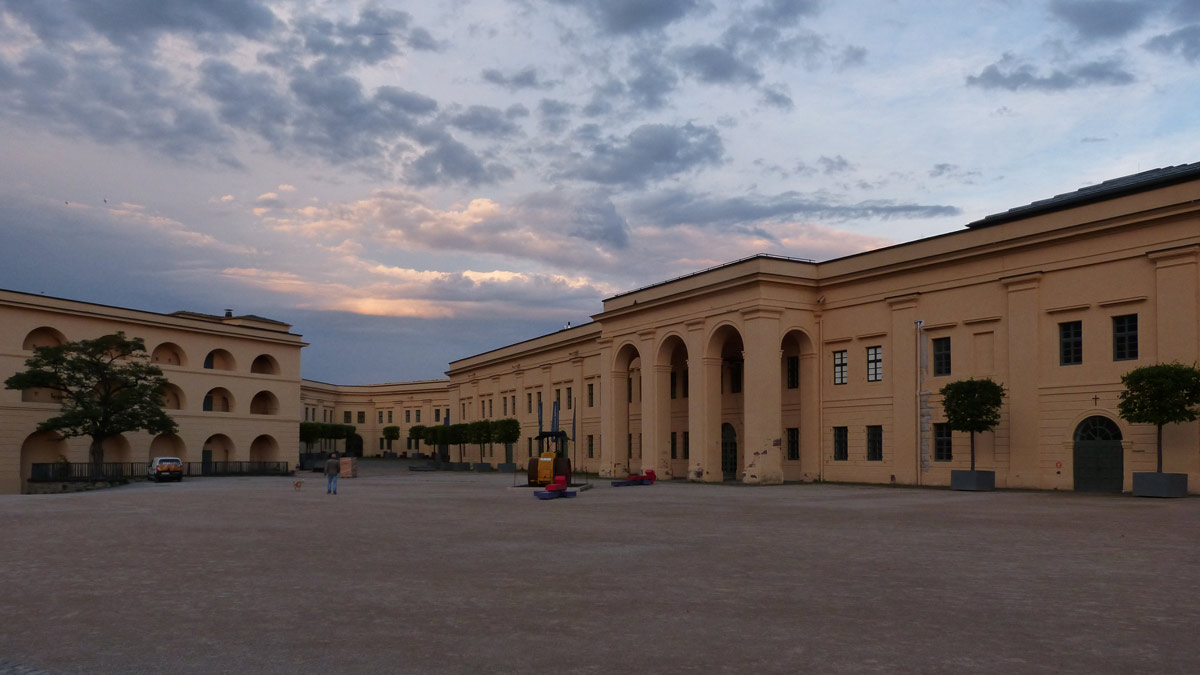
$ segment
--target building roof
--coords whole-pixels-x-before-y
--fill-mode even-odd
[[[1093,185],[997,213],[967,224],[968,228],[974,229],[1034,216],[1159,188],[1200,178],[1200,162],[1155,169],[1112,179]]]

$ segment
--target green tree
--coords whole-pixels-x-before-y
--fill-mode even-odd
[[[1162,430],[1164,425],[1197,420],[1198,414],[1194,407],[1200,403],[1200,369],[1174,362],[1146,366],[1129,371],[1120,379],[1125,388],[1119,395],[1118,411],[1122,418],[1132,423],[1157,425],[1157,472],[1162,473]]]
[[[426,427],[425,425],[415,425],[409,428],[408,437],[410,439],[415,439],[418,445],[424,440]]]
[[[157,366],[152,365],[141,338],[127,338],[123,331],[91,340],[82,340],[51,347],[38,347],[25,363],[26,369],[5,379],[5,388],[19,390],[41,388],[50,390],[61,405],[59,413],[39,424],[37,430],[57,432],[65,438],[86,436],[91,438],[88,458],[98,468],[103,462],[103,442],[126,432],[144,430],[152,434],[173,433],[177,430],[175,422],[163,409],[163,396],[169,383]]]
[[[978,379],[973,378],[949,383],[939,391],[943,398],[943,407],[950,430],[970,433],[971,453],[971,471],[975,471],[975,448],[974,433],[985,432],[994,428],[1000,422],[1000,410],[1005,391],[1001,385],[988,378]]]
[[[388,441],[394,441],[400,438],[400,426],[387,426],[382,429],[383,438]]]
[[[462,462],[464,458],[464,446],[468,441],[468,425],[463,422],[458,424],[453,424],[446,428],[447,430],[445,442],[450,445],[457,445],[459,449],[459,462]]]
[[[496,420],[493,425],[493,440],[498,443],[504,444],[506,447],[519,441],[521,430],[520,423],[517,419],[511,418],[506,419]]]
[[[469,423],[467,426],[467,438],[469,442],[477,444],[480,450],[480,462],[484,463],[484,447],[493,441],[493,423],[488,420],[484,419]]]
[[[299,430],[300,441],[305,444],[306,452],[310,453],[313,443],[324,438],[325,426],[323,423],[313,422],[301,422]]]

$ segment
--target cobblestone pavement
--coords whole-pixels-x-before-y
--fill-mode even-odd
[[[338,496],[325,495],[322,476],[306,473],[300,491],[284,478],[213,478],[53,496],[0,496],[0,674],[149,673],[1040,673],[1199,672],[1200,499],[1160,500],[1027,492],[961,493],[942,490],[828,485],[752,487],[674,482],[616,489],[604,482],[570,500],[538,501],[508,475],[408,472],[402,462],[363,462],[359,478],[342,480]]]

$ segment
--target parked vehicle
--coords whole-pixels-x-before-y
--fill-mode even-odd
[[[176,457],[156,457],[151,460],[147,469],[147,475],[149,479],[159,482],[166,480],[182,481],[183,473],[183,465],[181,459]]]

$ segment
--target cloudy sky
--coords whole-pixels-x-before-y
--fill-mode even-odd
[[[955,230],[982,216],[1113,177],[1200,159],[1195,123],[1200,110],[1200,0],[565,0],[323,1],[315,0],[0,0],[0,288],[150,310],[254,313],[289,322],[312,343],[304,355],[304,377],[342,384],[440,377],[449,361],[586,321],[609,295],[760,252],[820,260]]]

